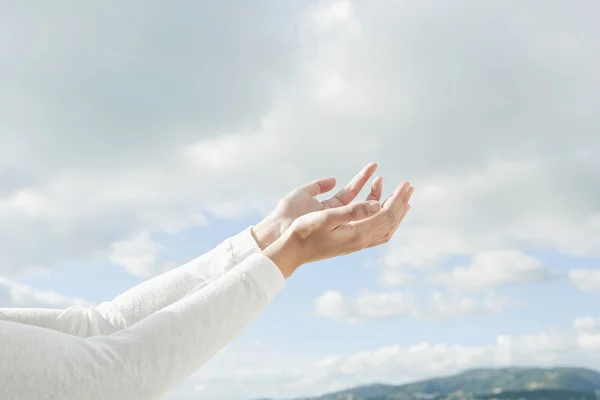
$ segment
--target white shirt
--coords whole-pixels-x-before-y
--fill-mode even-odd
[[[248,228],[223,242],[213,250],[186,264],[142,283],[112,300],[90,308],[74,307],[64,310],[42,309],[0,309],[0,400],[69,400],[138,400],[159,399],[193,373],[205,362],[228,343],[262,312],[273,297],[283,288],[285,279],[275,264],[261,253]]]

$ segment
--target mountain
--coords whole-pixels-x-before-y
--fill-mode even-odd
[[[313,398],[299,398],[294,400],[451,400],[506,400],[600,400],[600,381],[600,372],[583,368],[568,368],[527,368],[473,369],[455,375],[430,379],[401,385],[389,385],[377,384],[358,387]]]

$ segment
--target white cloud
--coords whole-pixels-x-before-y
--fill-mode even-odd
[[[0,152],[0,265],[4,275],[16,276],[34,267],[52,267],[68,261],[84,262],[140,232],[157,232],[184,225],[197,214],[215,211],[230,217],[262,210],[294,186],[322,176],[350,177],[367,159],[380,161],[388,186],[409,177],[417,187],[411,215],[382,259],[390,266],[436,266],[452,255],[465,255],[497,248],[550,248],[570,255],[599,256],[600,216],[594,207],[600,200],[597,184],[598,122],[595,107],[600,92],[596,75],[600,61],[592,51],[599,43],[594,16],[598,6],[589,1],[576,18],[564,15],[558,2],[546,2],[543,14],[525,4],[499,3],[484,6],[474,0],[465,8],[384,2],[253,3],[232,14],[224,3],[178,5],[154,2],[141,8],[109,0],[99,8],[80,4],[68,10],[39,3],[36,15],[5,5],[0,10],[0,25],[12,29],[0,43],[3,65],[0,119],[3,134]],[[48,20],[62,23],[46,30]]]
[[[590,334],[585,333],[578,335],[577,340],[578,346],[585,350],[596,351],[600,351],[600,333]]]
[[[600,318],[596,318],[588,316],[587,317],[577,318],[573,323],[575,331],[579,333],[600,333]]]
[[[600,257],[600,193],[598,182],[600,142],[596,103],[600,103],[600,59],[594,50],[600,45],[596,18],[599,2],[578,2],[578,13],[565,13],[562,1],[545,1],[543,9],[524,2],[464,2],[464,6],[418,2],[239,2],[235,13],[223,2],[119,2],[111,0],[92,7],[82,2],[60,5],[37,1],[35,14],[5,2],[0,5],[0,26],[11,34],[0,35],[0,122],[0,273],[11,278],[40,267],[54,268],[65,262],[85,262],[101,255],[142,276],[162,269],[159,244],[151,240],[152,232],[175,232],[208,212],[230,219],[263,211],[289,189],[320,176],[336,175],[344,182],[368,160],[379,160],[388,192],[392,184],[409,178],[416,187],[411,213],[381,257],[383,284],[406,285],[413,267],[436,270],[454,256],[488,255],[496,249],[514,249],[522,254],[504,257],[512,263],[484,262],[502,267],[494,271],[480,262],[450,272],[446,282],[455,287],[460,273],[472,289],[543,279],[545,268],[523,255],[537,249],[585,257]],[[388,347],[351,355],[335,355],[312,368],[264,361],[273,368],[225,371],[223,377],[238,377],[243,396],[253,392],[257,378],[266,390],[315,390],[381,379],[411,379],[493,361],[587,363],[578,349],[595,347],[594,331],[565,342],[550,333],[524,338],[502,336],[488,346],[429,344]],[[498,312],[506,306],[492,294],[470,297],[446,291],[423,305],[404,292],[372,293],[352,298],[331,291],[319,307],[327,315],[345,319],[399,317],[426,314],[466,315],[475,312]],[[575,270],[569,275],[573,284],[589,292],[598,289],[596,272]],[[69,304],[69,299],[21,294],[20,304]],[[222,398],[217,379],[201,385],[206,398]],[[235,390],[221,381],[220,390]]]
[[[579,289],[586,292],[596,292],[600,291],[600,269],[572,269],[569,273],[569,277],[572,284]]]
[[[362,319],[369,318],[389,318],[415,316],[419,311],[419,307],[417,301],[412,295],[399,292],[375,293],[369,293],[353,298],[347,298],[337,291],[327,291],[320,296],[315,302],[315,309],[319,315],[350,322],[355,322]]]
[[[492,251],[484,251],[474,254],[471,265],[454,267],[449,271],[435,274],[432,279],[434,283],[456,288],[469,289],[482,289],[510,284],[543,282],[554,278],[552,272],[538,259],[517,250],[496,250]]]
[[[407,318],[432,319],[455,317],[477,316],[500,313],[513,305],[509,300],[492,291],[484,296],[476,297],[438,291],[433,291],[428,302],[424,304],[409,292],[398,292],[400,291],[366,293],[355,297],[347,297],[337,291],[326,291],[315,302],[315,311],[321,316],[346,322],[355,323],[361,321],[376,319]]]
[[[89,306],[90,304],[85,300],[81,298],[76,298],[70,297],[51,291],[38,290],[27,285],[21,284],[4,277],[0,277],[0,306],[5,307],[19,307],[30,308],[34,307],[57,308],[66,308],[72,306]]]
[[[161,247],[153,241],[148,232],[143,232],[128,240],[120,241],[112,243],[110,247],[109,259],[112,263],[122,266],[133,275],[140,277],[149,277],[166,271],[176,266],[172,263],[159,261],[159,252]]]
[[[123,241],[142,232],[172,231],[195,222],[197,214],[232,200],[252,209],[282,187],[272,189],[269,181],[252,188],[250,177],[263,176],[264,169],[240,177],[236,168],[232,176],[219,175],[219,165],[211,163],[192,169],[185,157],[187,149],[230,133],[253,130],[272,109],[274,90],[296,70],[291,58],[297,45],[283,13],[297,14],[295,6],[260,3],[238,6],[239,13],[231,13],[229,7],[219,4],[164,5],[157,2],[125,5],[109,0],[99,8],[79,5],[49,7],[40,1],[36,15],[8,5],[0,5],[0,25],[12,31],[0,40],[0,57],[4,61],[0,76],[2,135],[0,150],[0,228],[0,267],[6,275],[16,276],[31,268],[56,266],[68,261],[87,262],[106,252],[112,242]],[[211,146],[194,156],[210,160]],[[47,24],[60,19],[60,24]]]
[[[391,345],[343,354],[331,354],[317,358],[274,349],[266,345],[258,350],[246,347],[237,347],[232,354],[215,359],[186,384],[172,394],[172,399],[188,399],[194,385],[200,383],[204,386],[206,398],[220,398],[226,400],[244,398],[277,398],[313,396],[358,385],[379,382],[398,384],[431,377],[451,374],[477,367],[578,365],[583,367],[600,368],[599,360],[586,342],[579,341],[576,330],[564,329],[560,330],[549,330],[520,335],[500,334],[479,345],[423,342],[406,345]]]
[[[600,318],[596,318],[588,316],[576,319],[573,324],[574,328],[577,333],[577,340],[578,346],[584,349],[594,351],[600,350]]]
[[[415,279],[414,275],[406,271],[394,268],[384,268],[381,273],[380,277],[380,281],[382,285],[390,287],[393,286],[405,286],[414,283]]]
[[[475,316],[495,314],[499,314],[503,312],[516,304],[496,292],[490,292],[483,296],[476,297],[457,294],[434,291],[431,296],[430,309],[429,313],[435,317],[448,317]]]
[[[596,245],[600,231],[600,215],[595,212],[590,202],[597,196],[583,188],[577,189],[561,168],[569,169],[574,173],[575,166],[569,162],[536,156],[526,161],[490,161],[480,169],[475,169],[467,173],[461,172],[442,173],[424,180],[417,187],[412,203],[411,218],[405,229],[399,231],[381,260],[387,268],[423,267],[437,267],[451,255],[464,255],[504,248],[527,249],[551,249],[565,254],[592,257],[598,256]],[[586,177],[585,167],[581,165],[580,175]],[[579,198],[571,195],[579,190],[583,190]]]

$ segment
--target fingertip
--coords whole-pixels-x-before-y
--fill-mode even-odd
[[[333,189],[336,185],[336,178],[334,177],[327,177],[329,178],[324,178],[320,181],[321,193],[325,193]]]
[[[376,185],[377,185],[375,188],[378,195],[378,200],[382,198],[381,197],[383,193],[383,177],[377,177],[379,178]]]
[[[371,194],[375,194],[379,192],[382,187],[382,177],[380,176],[378,176],[374,178],[371,184]]]
[[[409,181],[405,181],[397,187],[397,192],[407,192],[410,190],[411,186],[410,182]]]
[[[368,174],[373,174],[375,171],[379,166],[380,165],[376,162],[370,162],[364,167],[363,171],[370,173]]]

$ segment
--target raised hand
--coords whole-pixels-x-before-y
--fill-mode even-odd
[[[330,198],[320,202],[315,197],[330,191],[336,186],[336,179],[332,177],[320,179],[306,185],[296,188],[279,202],[274,212],[264,219],[253,228],[255,238],[261,249],[266,248],[286,231],[297,218],[313,212],[346,206],[352,202],[360,192],[378,167],[378,163],[369,163],[342,189]],[[383,177],[376,177],[372,184],[371,191],[366,200],[381,201]]]
[[[355,252],[365,248],[374,246],[387,242],[395,232],[410,208],[409,201],[414,190],[409,183],[405,182],[397,188],[381,207],[378,201],[359,202],[344,206],[320,211],[307,214],[295,220],[286,232],[262,252],[277,264],[285,277],[289,277],[298,267],[304,264]]]

